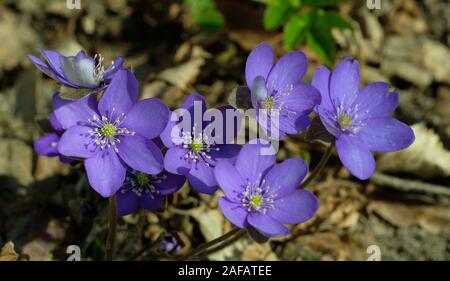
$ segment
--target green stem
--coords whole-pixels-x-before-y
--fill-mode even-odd
[[[108,219],[108,231],[106,244],[105,255],[105,260],[107,261],[111,261],[113,260],[113,256],[116,236],[117,220],[116,205],[116,196],[114,195],[109,198]]]
[[[230,231],[219,237],[209,242],[207,242],[201,245],[194,249],[190,252],[185,255],[180,257],[179,260],[187,260],[194,257],[199,255],[206,251],[207,249],[220,243],[236,235],[240,235],[240,233],[245,232],[245,229],[244,229],[235,228]]]
[[[301,184],[301,188],[306,188],[320,173],[323,169],[327,163],[332,153],[333,147],[333,145],[330,145],[327,149],[325,153],[323,154],[321,159],[318,164],[311,173],[305,181]]]

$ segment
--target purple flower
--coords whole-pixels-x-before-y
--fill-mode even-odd
[[[344,58],[336,67],[332,74],[326,67],[321,67],[316,70],[312,83],[320,92],[322,96],[322,103],[317,107],[317,111],[324,126],[335,138],[337,153],[344,166],[356,177],[363,180],[369,178],[375,170],[375,162],[371,151],[384,152],[397,151],[405,148],[412,144],[415,138],[412,129],[405,124],[389,116],[398,105],[399,99],[397,91],[390,92],[389,84],[382,82],[369,83],[363,88],[359,90],[360,77],[358,61],[351,58]]]
[[[160,251],[162,251],[162,252],[170,255],[174,255],[177,251],[181,249],[182,246],[181,245],[178,238],[175,235],[171,234],[166,234],[161,237]]]
[[[49,122],[51,126],[54,130],[54,132],[45,134],[39,138],[34,142],[34,149],[36,153],[42,156],[52,157],[59,156],[62,163],[69,163],[73,162],[73,160],[64,156],[59,153],[58,148],[58,144],[61,136],[64,131],[63,127],[57,119],[54,113],[52,112],[49,117]],[[52,104],[55,104],[58,97],[57,93],[53,97]]]
[[[221,159],[227,159],[231,161],[236,157],[241,147],[235,144],[228,144],[229,139],[231,139],[235,136],[227,136],[222,132],[216,132],[221,140],[220,143],[208,137],[209,133],[209,127],[207,126],[213,122],[203,122],[203,116],[207,115],[205,100],[200,94],[192,94],[185,99],[181,108],[186,110],[181,117],[184,119],[186,115],[190,115],[191,123],[189,128],[182,128],[180,123],[170,121],[161,136],[163,143],[168,148],[164,160],[164,166],[167,171],[176,174],[186,176],[191,186],[200,193],[213,194],[218,188],[214,175],[213,170],[217,161]],[[235,110],[228,106],[218,109],[222,111],[223,121],[226,121],[226,110]],[[200,115],[201,120],[196,120],[195,115]],[[194,106],[194,104],[201,105],[201,108]],[[199,109],[195,112],[194,108]]]
[[[247,60],[245,73],[247,85],[251,94],[251,100],[253,107],[257,112],[257,118],[260,125],[266,132],[270,138],[282,139],[288,134],[296,134],[305,130],[310,125],[310,119],[308,115],[316,105],[320,103],[320,95],[315,88],[307,84],[300,82],[307,70],[307,57],[301,52],[295,51],[284,55],[274,66],[274,54],[273,50],[267,43],[263,42],[253,49]],[[274,114],[278,115],[279,125],[274,118]]]
[[[109,83],[116,72],[121,69],[124,61],[122,57],[117,58],[108,68],[104,69],[103,62],[103,58],[101,55],[97,55],[93,58],[89,57],[82,51],[78,52],[75,56],[69,56],[67,57],[55,51],[49,50],[40,50],[43,60],[33,55],[28,55],[28,57],[35,66],[48,76],[71,88],[80,89],[91,89],[96,90],[101,89],[103,85]]]
[[[219,206],[226,218],[237,227],[242,228],[252,227],[266,237],[281,236],[287,235],[290,231],[283,224],[297,224],[309,220],[315,213],[319,206],[317,199],[311,192],[298,188],[307,172],[307,166],[301,158],[291,158],[276,165],[275,160],[275,155],[262,155],[263,144],[248,144],[242,148],[237,158],[235,165],[226,161],[219,161],[214,172],[220,187],[226,196],[219,198]]]
[[[66,130],[59,141],[58,149],[61,154],[71,157],[85,158],[85,167],[90,184],[98,193],[105,197],[113,195],[122,185],[126,176],[127,167],[149,174],[159,174],[163,168],[163,158],[160,150],[151,139],[158,137],[166,125],[169,117],[169,110],[160,100],[152,98],[143,100],[136,103],[138,94],[138,84],[133,74],[127,69],[122,69],[117,72],[98,104],[94,95],[90,95],[76,101],[70,101],[59,99],[54,112],[57,118]]]
[[[165,196],[174,193],[182,187],[185,181],[185,177],[183,176],[171,174],[165,171],[157,175],[150,175],[131,169],[127,171],[127,175],[124,183],[121,189],[116,193],[117,199],[117,211],[119,216],[124,216],[133,212],[139,208],[143,208],[149,211],[154,211],[161,207]]]

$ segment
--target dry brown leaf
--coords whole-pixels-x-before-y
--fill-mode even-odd
[[[9,241],[2,247],[0,254],[0,261],[17,261],[19,256],[15,251],[13,242]]]
[[[383,154],[378,160],[378,164],[377,166],[380,171],[399,172],[407,172],[425,178],[437,176],[450,176],[450,151],[445,149],[439,137],[432,129],[428,129],[424,123],[419,123],[412,126],[416,138],[414,143],[408,148],[399,152]]]
[[[194,82],[200,73],[201,68],[204,64],[206,59],[210,57],[210,54],[205,51],[199,46],[192,47],[191,56],[188,61],[173,67],[164,70],[157,75],[157,78],[172,84],[180,88],[180,89],[187,90],[189,85]]]
[[[405,205],[398,202],[393,203],[382,201],[372,201],[367,207],[368,214],[377,214],[390,223],[400,227],[405,227],[413,225],[419,225],[425,230],[433,234],[450,234],[450,208],[442,206]]]

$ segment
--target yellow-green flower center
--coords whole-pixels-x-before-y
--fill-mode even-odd
[[[338,120],[339,127],[342,129],[345,129],[349,127],[352,121],[352,118],[349,116],[345,114],[344,114],[340,116]]]
[[[259,208],[263,202],[263,197],[260,195],[256,194],[252,196],[251,197],[249,201],[250,205],[254,208]]]
[[[139,186],[143,186],[149,183],[150,179],[149,178],[146,174],[142,173],[138,173],[136,176],[136,181]]]
[[[192,151],[198,153],[196,152],[201,152],[199,151],[203,150],[203,145],[202,141],[198,140],[193,140],[190,146]]]
[[[116,127],[112,124],[106,124],[101,128],[101,132],[106,138],[110,138],[114,136],[116,133]]]
[[[271,96],[267,96],[265,100],[261,102],[261,106],[262,108],[271,110],[273,108],[274,104],[275,103],[273,98]]]

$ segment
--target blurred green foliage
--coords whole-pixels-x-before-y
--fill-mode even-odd
[[[337,28],[342,29],[351,28],[351,24],[336,12],[326,9],[341,3],[347,0],[262,0],[261,2],[267,5],[264,15],[264,25],[267,30],[273,30],[283,25],[284,46],[286,50],[291,50],[296,48],[300,44],[306,41],[306,43],[319,57],[326,65],[333,65],[335,60],[335,43],[331,33],[331,28]]]
[[[224,19],[222,15],[216,8],[214,0],[185,0],[185,3],[189,6],[190,10],[190,15],[192,20],[194,24],[203,30],[209,32],[214,32],[221,28],[224,24]]]
[[[347,29],[351,29],[351,24],[336,12],[329,9],[348,0],[252,0],[267,5],[264,12],[263,23],[266,30],[275,30],[283,26],[284,46],[286,50],[291,50],[296,48],[301,44],[305,42],[318,56],[324,63],[330,66],[334,64],[336,51],[335,47],[335,43],[331,33],[331,28]],[[220,12],[216,8],[214,0],[184,0],[190,8],[193,23],[200,28],[208,32],[212,32],[216,31],[222,27],[224,23],[224,19]]]

